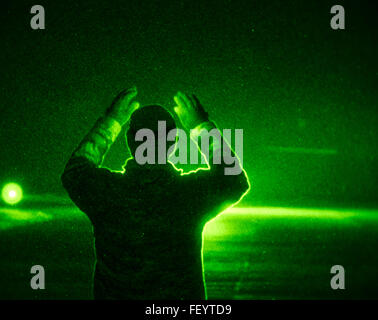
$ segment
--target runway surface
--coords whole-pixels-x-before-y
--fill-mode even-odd
[[[208,299],[378,299],[378,210],[268,207],[231,208],[208,223],[204,231],[204,261]],[[37,210],[33,204],[33,209],[24,207],[0,207],[0,299],[91,299],[91,278],[94,259],[92,229],[88,219],[77,209],[69,205],[50,206],[41,204]],[[32,290],[30,286],[31,273],[30,268],[34,265],[43,265],[46,273],[46,290]],[[333,290],[329,284],[333,275],[329,271],[333,265],[342,265],[345,270],[345,290]]]

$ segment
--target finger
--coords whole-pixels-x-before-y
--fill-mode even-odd
[[[181,109],[185,109],[186,108],[185,104],[185,100],[184,102],[180,97],[181,96],[176,95],[175,97],[174,95],[174,100],[177,105],[177,108]]]
[[[140,108],[140,103],[136,101],[133,101],[130,106],[131,113],[132,113],[138,109]]]
[[[178,108],[177,106],[173,108],[174,111],[178,116],[180,112],[179,106]]]
[[[194,109],[198,109],[198,105],[197,102],[193,96],[194,95],[189,95],[187,96],[190,101],[192,106]]]
[[[130,102],[132,98],[136,96],[137,92],[137,90],[135,86],[132,87],[127,89],[122,90],[116,97],[113,102],[114,103],[119,102],[123,102],[126,98],[128,102]],[[131,97],[128,96],[132,95],[131,96]]]
[[[137,90],[136,86],[132,86],[132,87],[127,88],[121,91],[121,93],[127,94],[128,93],[132,92],[137,91]]]
[[[127,91],[125,96],[120,99],[119,102],[122,107],[122,108],[129,109],[130,109],[132,101],[136,96],[137,95],[137,91]]]
[[[176,104],[179,105],[180,105],[180,99],[176,96],[173,97],[173,98]]]
[[[186,108],[188,108],[192,107],[192,104],[188,96],[185,94],[179,91],[177,94],[177,96],[183,100],[185,104]]]
[[[195,104],[196,108],[196,110],[201,112],[205,112],[205,111],[202,104],[201,103],[195,94],[192,94],[192,98]]]
[[[125,112],[127,120],[127,122],[133,113],[134,112],[138,109],[139,109],[140,105],[140,103],[136,101],[133,101],[128,108],[128,109],[125,110]]]
[[[127,98],[130,102],[138,93],[136,87],[134,87],[136,86],[132,87],[128,89],[127,88],[126,95]]]

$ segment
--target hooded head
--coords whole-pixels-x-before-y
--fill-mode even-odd
[[[139,130],[144,129],[148,129],[152,131],[154,135],[155,139],[155,149],[157,153],[158,147],[159,139],[163,139],[166,141],[166,136],[158,136],[159,121],[164,121],[166,128],[166,133],[173,129],[177,129],[175,121],[171,113],[161,106],[157,105],[149,105],[140,108],[135,111],[130,118],[129,127],[126,133],[126,138],[128,146],[132,156],[135,158],[135,152],[139,145],[141,145],[144,141],[136,141],[136,135]],[[174,144],[174,142],[166,142],[166,149],[168,150],[170,146]]]

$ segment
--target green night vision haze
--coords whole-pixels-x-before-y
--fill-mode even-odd
[[[257,0],[181,1],[45,1],[45,30],[33,30],[30,26],[32,2],[22,1],[2,3],[0,36],[2,41],[0,91],[1,98],[0,239],[0,275],[0,299],[92,299],[92,268],[95,261],[93,230],[90,220],[69,199],[60,182],[60,177],[72,152],[121,90],[136,84],[140,105],[158,104],[172,109],[175,105],[173,97],[178,90],[195,94],[220,129],[243,129],[243,167],[249,178],[250,188],[242,200],[207,223],[203,232],[203,263],[208,299],[378,299],[378,197],[378,150],[377,146],[378,110],[378,53],[376,4],[369,1],[300,1]],[[103,166],[119,172],[129,156],[124,128],[107,154]],[[47,270],[46,290],[32,290],[30,268],[39,264]],[[331,29],[331,6],[342,5],[345,10],[345,30]],[[333,289],[330,284],[333,275],[330,271],[335,264],[345,268],[345,289]],[[198,169],[198,164],[177,166],[185,172]],[[199,199],[187,199],[189,204]]]

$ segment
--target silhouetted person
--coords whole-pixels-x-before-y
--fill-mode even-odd
[[[205,299],[201,260],[202,232],[205,223],[226,208],[239,200],[248,188],[248,182],[244,173],[233,175],[225,175],[224,169],[226,165],[223,161],[219,164],[212,164],[212,149],[221,149],[222,139],[210,143],[209,162],[210,170],[200,170],[194,173],[183,175],[168,162],[164,164],[152,163],[140,164],[135,158],[137,148],[144,142],[135,140],[135,136],[139,129],[149,129],[158,136],[158,121],[165,121],[167,132],[177,127],[171,113],[159,106],[150,106],[139,108],[139,103],[134,100],[137,92],[135,87],[121,93],[82,141],[69,160],[62,176],[62,183],[73,201],[90,219],[94,228],[96,255],[96,262],[94,279],[94,298],[100,299]],[[210,130],[216,127],[214,123],[209,121],[207,114],[194,95],[189,96],[179,92],[174,98],[178,106],[174,109],[186,130],[196,128],[195,132],[204,129]],[[126,139],[133,158],[127,161],[124,173],[111,171],[101,167],[104,156],[124,125],[129,122]],[[158,156],[158,140],[163,141],[167,137],[159,137],[156,141],[155,155]],[[175,142],[166,144],[167,149]]]

